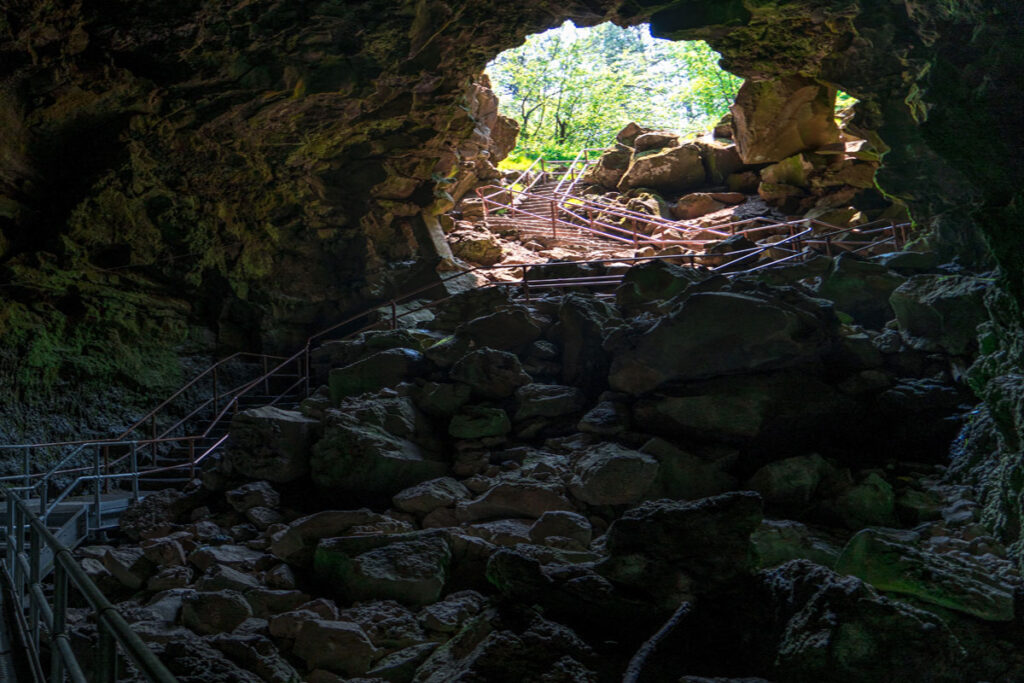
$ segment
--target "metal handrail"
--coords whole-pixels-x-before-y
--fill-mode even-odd
[[[63,681],[66,674],[75,683],[84,683],[88,680],[72,648],[66,620],[70,588],[75,588],[95,616],[98,633],[94,656],[95,670],[93,678],[100,681],[115,680],[118,676],[118,647],[145,679],[157,683],[174,683],[177,679],[132,629],[127,622],[81,568],[71,553],[33,512],[17,492],[10,492],[7,499],[6,520],[6,550],[5,567],[18,608],[16,616],[25,623],[30,658],[34,661],[34,669],[39,671],[41,630],[47,630],[51,647],[50,681]],[[44,546],[52,553],[55,573],[52,603],[47,597],[42,584],[42,550]]]

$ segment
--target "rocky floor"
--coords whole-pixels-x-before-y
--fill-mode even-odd
[[[1024,679],[1019,575],[1014,560],[982,524],[972,489],[947,476],[949,447],[972,400],[958,378],[974,352],[974,337],[964,336],[985,280],[936,264],[927,254],[899,254],[867,260],[822,258],[816,278],[802,265],[762,280],[710,277],[661,262],[634,266],[611,301],[575,291],[523,304],[499,289],[470,290],[449,300],[417,328],[378,332],[324,345],[314,358],[325,385],[295,411],[266,407],[238,414],[227,449],[188,490],[152,494],[124,516],[120,539],[78,551],[92,576],[182,681],[417,681],[692,681],[1010,681]],[[82,615],[76,625],[80,646],[95,636]]]

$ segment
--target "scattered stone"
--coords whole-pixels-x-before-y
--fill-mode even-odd
[[[578,478],[570,487],[570,491],[575,498],[590,505],[618,505],[635,503],[642,499],[650,490],[658,474],[658,460],[641,452],[621,447],[613,443],[603,443],[588,450],[576,459],[574,470]]]
[[[678,193],[701,186],[705,183],[705,173],[700,147],[692,143],[684,143],[682,145],[634,153],[629,166],[618,185],[619,191],[624,192],[633,188],[644,187],[667,193]]]
[[[253,616],[252,610],[241,593],[231,590],[208,592],[192,592],[184,596],[181,616],[182,624],[197,634],[208,635],[233,631],[247,619]]]
[[[451,558],[451,549],[444,539],[437,536],[397,542],[354,555],[345,539],[326,539],[318,545],[314,560],[314,569],[320,577],[333,582],[347,599],[359,601],[375,598],[392,599],[405,604],[420,606],[434,602],[439,598],[445,583]]]
[[[927,603],[964,613],[989,621],[1005,622],[1014,620],[1014,586],[1005,584],[981,561],[968,554],[951,554],[941,555],[916,548],[901,539],[899,534],[877,529],[864,529],[854,536],[844,549],[836,564],[836,572],[855,575],[882,591],[912,596]]]
[[[232,470],[247,477],[281,483],[293,481],[307,474],[311,445],[318,435],[319,422],[304,416],[300,412],[268,406],[239,412],[232,419],[230,430],[231,437],[226,447],[225,458]]]
[[[634,339],[631,347],[615,355],[608,380],[613,389],[639,394],[652,390],[670,380],[690,380],[732,373],[783,367],[811,360],[820,353],[828,338],[828,329],[822,312],[812,303],[799,302],[795,305],[776,299],[724,292],[695,293],[644,334]]]
[[[451,378],[469,385],[475,394],[483,398],[499,399],[511,396],[517,388],[529,383],[531,379],[523,370],[519,359],[511,353],[488,348],[483,348],[470,352],[455,364],[450,373]]]
[[[556,485],[525,481],[509,481],[498,484],[474,500],[457,503],[456,512],[457,520],[464,522],[472,522],[498,518],[539,518],[543,513],[553,510],[571,510],[572,507],[562,492],[562,487]]]
[[[360,498],[390,496],[402,489],[425,480],[446,474],[447,467],[445,463],[427,457],[422,448],[409,437],[415,436],[416,411],[408,399],[377,400],[366,405],[362,413],[329,411],[323,437],[314,447],[310,464],[313,482],[323,489]]]
[[[459,481],[449,476],[423,482],[404,490],[392,497],[393,504],[401,511],[419,515],[426,515],[441,507],[449,507],[460,501],[467,500],[471,497],[469,490]]]
[[[448,433],[455,438],[464,439],[482,439],[490,437],[499,437],[511,432],[512,425],[508,415],[503,409],[476,405],[464,406],[461,412],[453,416],[449,424]]]
[[[941,350],[952,355],[964,355],[976,347],[977,326],[987,318],[983,297],[992,283],[980,278],[958,275],[916,275],[893,291],[890,300],[900,329],[908,340],[918,348],[926,350]]]
[[[102,564],[109,571],[111,575],[127,588],[137,590],[143,586],[148,578],[153,574],[154,568],[153,563],[144,557],[145,553],[141,548],[123,547],[125,548],[108,548],[102,556]]]
[[[161,538],[144,541],[141,545],[144,557],[156,566],[166,568],[186,565],[186,554],[181,544],[173,538]]]
[[[841,549],[800,522],[789,520],[771,520],[765,519],[750,537],[758,568],[774,567],[794,559],[806,559],[823,566],[834,568]]]
[[[196,590],[211,592],[210,591],[230,590],[242,592],[259,587],[259,582],[252,575],[244,573],[225,565],[214,565],[196,582]]]
[[[350,622],[313,619],[302,622],[292,652],[304,661],[310,669],[323,668],[347,677],[357,676],[366,673],[377,655],[377,651],[359,626]]]
[[[593,529],[591,523],[582,515],[574,512],[561,510],[563,511],[551,511],[543,513],[530,528],[529,537],[534,543],[543,544],[550,537],[557,537],[568,538],[576,542],[583,547],[588,547],[592,539]]]
[[[379,352],[345,367],[330,370],[329,383],[332,403],[337,404],[346,397],[375,392],[385,388],[393,387],[401,382],[417,376],[426,370],[428,364],[422,353],[414,349],[396,348]]]
[[[280,496],[267,481],[256,481],[225,493],[227,501],[236,511],[243,513],[254,507],[275,508],[280,504]]]
[[[291,565],[302,567],[307,566],[311,563],[315,548],[321,539],[343,535],[354,527],[371,525],[391,520],[389,518],[364,508],[359,510],[323,511],[301,518],[293,522],[285,529],[274,535],[270,550],[274,556]]]

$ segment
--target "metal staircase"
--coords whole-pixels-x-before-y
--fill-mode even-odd
[[[15,620],[26,644],[33,677],[63,680],[65,671],[73,681],[87,680],[70,647],[63,621],[70,590],[76,590],[97,616],[99,627],[95,675],[101,680],[112,680],[119,656],[129,658],[149,681],[174,681],[79,567],[71,551],[87,538],[114,528],[125,509],[148,493],[192,481],[203,461],[222,447],[228,437],[231,417],[242,409],[270,405],[294,409],[316,383],[310,352],[327,340],[350,338],[371,329],[395,328],[450,297],[439,298],[420,305],[409,305],[450,280],[501,272],[519,274],[519,278],[494,281],[481,286],[509,287],[527,300],[551,290],[585,287],[606,291],[620,282],[626,266],[643,261],[681,260],[675,255],[593,259],[577,263],[601,272],[593,276],[553,277],[547,264],[506,264],[466,268],[346,319],[308,338],[304,346],[288,357],[239,353],[213,364],[113,439],[0,446],[0,451],[21,455],[22,473],[0,478],[7,504],[1,573]],[[578,158],[557,179],[544,170],[525,191],[497,188],[503,198],[478,190],[494,227],[513,220],[515,229],[621,246],[700,244],[698,239],[659,242],[637,228],[640,220],[662,220],[636,212],[620,211],[582,199],[566,199],[586,163]],[[724,227],[722,235],[767,233],[779,236],[773,244],[732,253],[727,264],[693,251],[688,263],[732,276],[807,258],[819,251],[899,248],[906,239],[906,225],[863,226],[855,230],[804,220],[787,222],[753,219]],[[40,631],[47,632],[52,654],[48,674],[40,661]],[[32,464],[45,455],[53,465],[45,472],[35,471]],[[0,674],[9,666],[0,653]]]

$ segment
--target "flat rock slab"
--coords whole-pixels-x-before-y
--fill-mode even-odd
[[[857,534],[844,549],[836,564],[836,572],[855,575],[883,591],[913,596],[925,602],[972,615],[988,621],[1012,621],[1014,617],[1014,588],[995,577],[990,567],[969,555],[942,555],[922,550],[880,530],[866,529]]]

